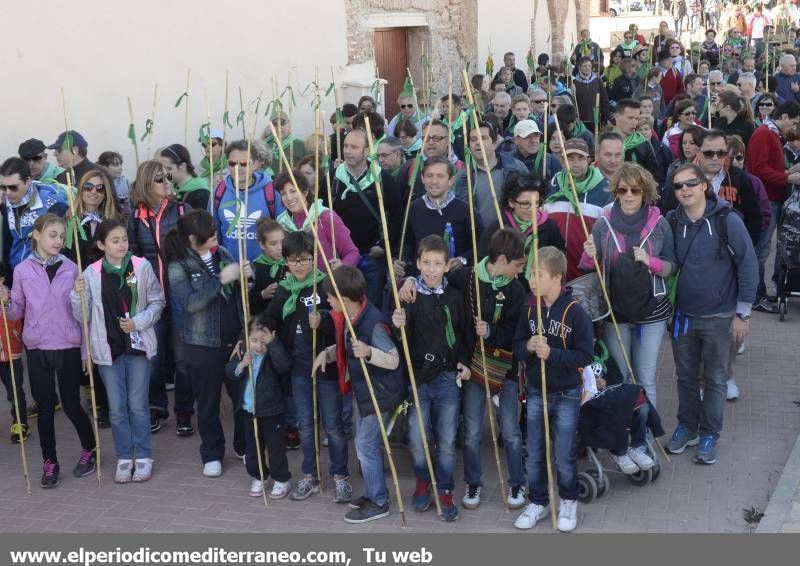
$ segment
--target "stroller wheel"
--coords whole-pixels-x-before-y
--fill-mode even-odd
[[[788,304],[785,299],[781,298],[778,305],[779,320],[783,322],[788,311]]]
[[[597,497],[603,497],[609,492],[610,488],[610,482],[608,476],[604,474],[598,473],[598,470],[593,469],[586,471],[594,480],[598,489],[597,493]]]
[[[583,503],[590,503],[598,496],[598,488],[597,484],[592,476],[585,472],[579,472],[577,477],[578,487],[578,500]]]
[[[635,473],[626,476],[631,483],[638,486],[643,486],[651,483],[652,479],[652,469],[644,471],[640,470]]]
[[[660,462],[656,461],[655,464],[651,470],[651,482],[655,482],[658,477],[659,477],[661,469]]]

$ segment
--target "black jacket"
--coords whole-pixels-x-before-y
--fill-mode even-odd
[[[633,162],[638,164],[652,172],[658,184],[663,182],[663,177],[659,177],[658,168],[658,161],[651,144],[648,139],[644,142],[635,147],[625,150],[623,159],[627,162]]]
[[[263,299],[261,292],[270,285],[281,280],[285,277],[287,270],[286,266],[279,267],[275,277],[271,277],[270,272],[272,266],[265,264],[256,262],[252,262],[254,284],[249,293],[250,312],[253,317],[266,311],[272,299]]]
[[[291,365],[291,358],[279,340],[274,339],[268,345],[255,382],[255,417],[275,416],[285,412],[284,393],[287,387],[285,377]],[[233,380],[243,380],[236,408],[243,408],[244,393],[249,386],[248,382],[250,369],[246,368],[242,373],[236,375],[236,368],[243,356],[236,354],[226,366],[226,375]]]
[[[189,205],[169,199],[166,205],[166,209],[156,214],[149,208],[138,206],[132,210],[128,223],[128,230],[129,248],[132,254],[144,257],[150,262],[164,289],[166,295],[168,288],[166,269],[160,249],[160,243],[169,232],[176,228],[178,219],[191,209]]]
[[[731,122],[729,124],[725,118],[719,116],[713,120],[713,127],[720,129],[725,132],[726,136],[738,135],[742,140],[746,147],[749,142],[751,136],[755,130],[755,126],[753,122],[747,120],[740,116],[738,116]]]

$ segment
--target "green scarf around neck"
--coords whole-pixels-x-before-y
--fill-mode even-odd
[[[570,201],[577,210],[577,206],[569,184],[568,172],[565,169],[555,175],[559,190],[546,199],[547,203],[565,200]],[[595,167],[590,166],[586,177],[582,180],[578,180],[573,178],[576,190],[579,196],[585,195],[598,184],[602,182],[604,178],[600,170]]]
[[[302,281],[298,281],[294,274],[288,273],[284,279],[278,284],[282,287],[290,292],[290,296],[285,300],[282,310],[282,317],[284,321],[296,311],[297,301],[302,290],[313,286],[315,282],[318,283],[326,276],[315,267],[309,276]]]
[[[282,258],[277,260],[269,257],[262,253],[254,261],[254,263],[270,266],[270,277],[274,279],[281,268],[286,265],[286,261]]]
[[[515,279],[499,275],[491,276],[488,270],[489,258],[485,256],[476,266],[476,272],[480,281],[490,284],[493,291],[496,291],[512,282]]]
[[[412,158],[415,153],[420,151],[422,147],[423,142],[421,138],[417,138],[412,145],[408,148],[404,148],[404,153],[407,158]]]
[[[309,213],[306,217],[302,226],[299,231],[310,231],[311,223],[316,222],[317,220],[328,208],[323,205],[323,200],[319,199],[309,209]],[[281,214],[279,214],[276,220],[283,228],[289,232],[296,232],[298,229],[295,224],[292,215],[288,210],[284,210]]]
[[[136,316],[138,295],[137,288],[137,279],[134,274],[130,279],[126,277],[131,261],[132,253],[128,251],[123,258],[120,267],[113,266],[104,255],[102,262],[102,268],[104,272],[115,275],[119,278],[119,290],[122,290],[127,282],[130,288],[132,297],[128,315],[131,317]]]
[[[528,221],[524,221],[514,212],[512,212],[512,216],[518,227],[520,231],[524,234],[531,228],[533,223],[533,219]]]
[[[225,154],[223,152],[213,164],[213,170],[214,174],[220,173],[226,169],[227,163]],[[211,171],[209,165],[209,159],[206,155],[201,161],[199,165],[200,169],[199,177],[208,178]]]
[[[176,187],[176,193],[178,197],[182,199],[190,193],[199,190],[209,190],[207,177],[193,177]]]
[[[588,130],[582,120],[577,120],[573,129],[571,138],[581,138]]]
[[[372,164],[368,162],[366,171],[359,181],[354,184],[346,163],[340,164],[336,169],[335,174],[335,178],[345,185],[345,189],[340,196],[340,200],[344,200],[349,192],[361,192],[375,182],[375,169],[380,175],[380,167],[376,164]]]
[[[624,151],[626,152],[637,147],[643,143],[647,142],[647,140],[640,132],[636,131],[631,134],[625,138],[623,143]]]

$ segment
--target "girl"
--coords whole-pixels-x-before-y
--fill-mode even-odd
[[[697,125],[696,120],[697,112],[693,102],[689,99],[679,100],[674,106],[671,118],[672,122],[671,126],[665,133],[662,140],[663,145],[669,148],[675,158],[679,158],[678,149],[680,146],[682,133],[692,126]]]
[[[174,183],[177,199],[181,202],[189,204],[193,208],[207,210],[210,194],[208,183],[208,177],[203,178],[197,176],[188,151],[182,144],[172,144],[160,151],[158,160],[164,168],[168,179]]]
[[[152,475],[151,442],[148,403],[149,379],[149,360],[155,355],[157,348],[154,326],[165,305],[163,292],[150,264],[143,258],[134,256],[129,252],[126,226],[119,219],[108,218],[97,227],[95,245],[103,255],[101,259],[89,265],[77,279],[70,297],[75,320],[81,321],[81,294],[86,298],[92,360],[98,367],[108,395],[111,424],[117,459],[115,482],[120,483],[148,481]]]
[[[169,233],[164,242],[164,253],[168,266],[168,273],[173,305],[180,314],[176,319],[183,355],[182,365],[189,376],[197,405],[198,426],[201,437],[200,453],[204,465],[203,474],[208,477],[220,477],[225,449],[225,440],[219,417],[220,397],[225,368],[242,329],[242,310],[239,280],[240,269],[226,249],[218,244],[216,223],[207,211],[193,210],[178,220],[176,229]],[[234,442],[243,435],[243,412],[237,411],[235,417]],[[238,387],[228,380],[226,387],[233,401],[238,402]],[[250,267],[247,263],[245,270],[250,277]]]
[[[118,209],[127,216],[130,210],[129,194],[130,192],[130,184],[123,172],[123,159],[120,153],[113,151],[105,151],[98,156],[97,164],[106,168],[113,183],[113,191],[109,193],[115,195]]]
[[[717,112],[718,116],[714,123],[714,127],[723,130],[728,138],[737,135],[742,139],[745,145],[749,143],[750,137],[755,130],[755,126],[753,122],[751,106],[745,99],[734,92],[730,91],[724,91],[719,94],[717,106]]]
[[[96,470],[95,439],[90,420],[80,404],[80,378],[82,371],[81,351],[82,339],[80,324],[73,317],[69,295],[78,274],[77,266],[60,253],[64,243],[66,224],[64,218],[48,213],[37,218],[32,229],[33,249],[31,255],[15,268],[12,291],[0,284],[0,301],[7,302],[7,315],[10,320],[23,319],[23,342],[26,348],[31,392],[39,407],[37,424],[43,461],[42,489],[58,487],[60,468],[56,452],[54,411],[57,400],[56,389],[56,374],[58,379],[58,388],[63,409],[78,433],[82,450],[73,472],[76,477],[87,476]]]
[[[401,141],[406,159],[413,159],[422,147],[422,140],[418,135],[418,130],[413,120],[405,119],[401,119],[395,128],[393,135]]]

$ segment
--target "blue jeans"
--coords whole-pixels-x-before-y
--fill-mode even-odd
[[[581,391],[581,386],[572,389],[548,393],[547,397],[554,464],[559,496],[563,500],[576,500],[578,495],[576,443]],[[529,498],[533,503],[545,506],[549,504],[543,404],[543,396],[539,389],[529,387],[527,399],[527,469],[529,485]]]
[[[385,258],[373,258],[368,254],[362,254],[358,266],[362,273],[366,281],[366,295],[368,300],[377,308],[381,311],[383,304],[384,291],[387,279],[387,266]]]
[[[627,357],[630,362],[635,375],[636,382],[644,388],[651,403],[656,407],[656,382],[658,355],[666,326],[666,321],[644,324],[636,324],[620,323],[618,326]],[[603,339],[610,354],[621,370],[626,382],[631,382],[616,332],[611,324],[605,326]]]
[[[775,201],[770,201],[771,214],[771,219],[766,231],[762,231],[757,248],[757,257],[759,265],[759,274],[760,278],[756,296],[760,298],[767,295],[765,279],[765,264],[771,251],[771,245],[772,237],[779,221],[782,208],[782,203]],[[778,258],[776,253],[774,265],[773,282],[778,275]]]
[[[328,438],[331,464],[330,475],[348,476],[348,447],[342,421],[342,399],[337,381],[317,379],[317,394],[321,423]],[[302,473],[308,475],[316,475],[313,402],[312,379],[307,376],[292,376],[292,383],[293,396],[296,408],[303,454]]]
[[[363,477],[363,496],[377,505],[382,506],[388,501],[388,492],[385,481],[382,450],[383,446],[380,429],[377,417],[373,414],[360,419],[355,441],[356,452],[360,463]],[[385,412],[380,415],[385,425],[389,414]]]
[[[353,434],[353,423],[354,401],[354,395],[352,390],[342,396],[342,401],[343,405],[342,414],[343,425],[345,434],[349,439]]]
[[[505,380],[500,396],[499,419],[509,477],[509,487],[520,487],[524,485],[525,481],[522,456],[522,438],[519,420],[519,406],[518,383],[513,380]]]
[[[420,407],[412,406],[408,416],[408,441],[413,461],[413,467],[417,478],[427,482],[431,481],[429,474],[416,412],[421,409],[422,417],[430,447],[434,446],[433,439],[435,438],[435,455],[434,470],[439,490],[453,490],[454,486],[453,474],[456,461],[455,442],[460,404],[460,391],[456,381],[456,371],[445,371],[430,382],[418,386]]]
[[[463,451],[464,477],[466,484],[482,485],[481,476],[481,463],[480,450],[483,437],[486,403],[484,385],[471,381],[462,382],[462,407],[464,442]]]
[[[125,354],[114,360],[111,366],[98,366],[102,380],[106,388],[109,405],[109,416],[117,459],[151,458],[151,438],[148,396],[150,377],[150,363],[145,356]]]

